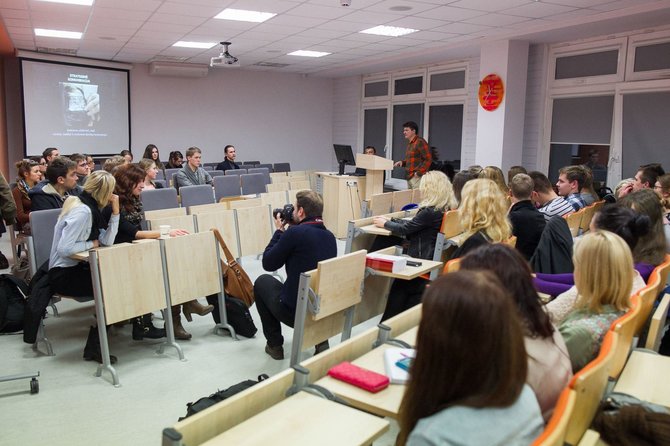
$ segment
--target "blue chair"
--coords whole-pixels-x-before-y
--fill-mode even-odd
[[[251,174],[244,174],[240,176],[241,182],[241,189],[243,195],[259,194],[266,191],[264,174],[259,173],[255,173]]]
[[[220,176],[213,178],[214,194],[216,203],[217,201],[218,203],[220,199],[224,197],[237,196],[241,195],[240,177],[235,175],[230,175],[226,176]]]
[[[177,196],[177,189],[171,187],[161,189],[145,190],[141,193],[140,198],[143,205],[143,211],[149,211],[163,209],[179,208],[179,204]]]
[[[179,193],[181,197],[181,205],[186,208],[197,205],[208,204],[215,203],[213,190],[211,185],[206,184],[202,185],[184,186],[180,188]]]

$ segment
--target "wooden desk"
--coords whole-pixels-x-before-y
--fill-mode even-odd
[[[397,419],[401,401],[404,395],[405,385],[401,384],[391,384],[385,389],[377,393],[372,393],[327,376],[314,383],[324,387],[344,399],[354,407],[367,411],[376,415]],[[385,344],[351,362],[356,365],[385,375],[384,356],[384,351],[392,346]],[[396,338],[415,346],[418,327],[414,327]]]
[[[407,266],[402,270],[395,273],[368,268],[368,271],[373,271],[373,275],[406,280],[410,280],[420,276],[426,274],[435,269],[441,268],[443,266],[443,262],[421,259],[417,259],[409,257],[406,260],[421,262],[421,266]]]
[[[391,231],[387,229],[378,227],[373,224],[369,225],[368,225],[360,227],[359,230],[364,233],[369,234],[376,235],[387,236],[391,235]]]
[[[377,417],[305,392],[299,392],[225,432],[204,443],[203,446],[226,445],[258,445],[267,446],[317,444],[321,446],[332,445],[369,445],[389,429],[389,422]]]
[[[350,220],[355,220],[360,218],[361,201],[361,194],[364,189],[363,182],[365,181],[364,177],[346,175],[338,176],[340,175],[322,172],[316,173],[322,184],[322,195],[324,203],[323,215],[323,219],[326,226],[337,238],[343,238],[347,236],[347,225]]]
[[[670,376],[670,358],[665,356],[638,351],[633,351],[629,358],[623,371],[613,391],[626,393],[645,401],[661,405],[666,407],[670,407],[670,386],[665,385],[668,376]]]

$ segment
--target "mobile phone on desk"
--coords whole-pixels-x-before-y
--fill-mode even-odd
[[[415,261],[411,260],[407,260],[406,262],[407,266],[416,267],[421,266],[422,264],[422,262]]]

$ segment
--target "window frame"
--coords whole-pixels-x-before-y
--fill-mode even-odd
[[[639,72],[634,72],[635,60],[635,53],[637,48],[660,43],[670,43],[670,30],[664,30],[651,33],[633,35],[628,38],[627,61],[625,72],[625,81],[634,81],[649,80],[665,78],[670,78],[670,68],[665,69]]]
[[[420,100],[424,100],[426,96],[426,88],[427,84],[426,79],[426,69],[422,69],[418,70],[414,70],[396,73],[392,74],[390,87],[392,102],[404,102]],[[416,77],[421,77],[422,81],[422,90],[420,93],[402,94],[395,94],[395,82],[399,80],[407,79]]]
[[[548,84],[550,88],[561,87],[572,87],[584,85],[595,85],[599,84],[620,82],[624,81],[626,58],[626,54],[627,36],[605,40],[576,44],[561,44],[550,47],[548,62]],[[555,79],[556,63],[558,58],[583,55],[608,51],[618,50],[617,68],[617,72],[613,74],[594,76],[589,76],[566,79]]]
[[[468,86],[469,64],[465,62],[461,62],[453,64],[427,68],[426,77],[426,98],[462,97],[465,98],[468,90]],[[430,90],[431,82],[431,75],[459,72],[464,71],[464,87],[459,89],[452,89],[433,91]]]

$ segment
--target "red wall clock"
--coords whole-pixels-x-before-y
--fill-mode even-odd
[[[493,111],[497,109],[501,103],[504,97],[504,86],[501,77],[496,74],[490,74],[486,76],[480,82],[478,96],[480,105],[487,111]]]

